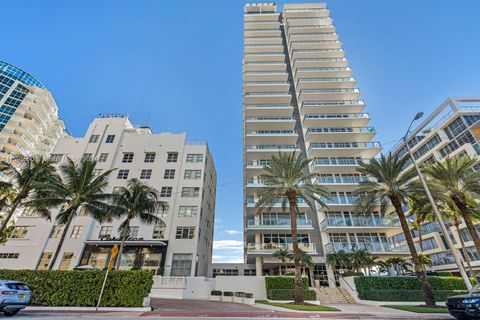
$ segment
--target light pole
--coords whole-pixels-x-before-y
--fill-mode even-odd
[[[407,137],[414,122],[419,119],[423,116],[423,112],[418,112],[415,116],[411,122],[405,135],[403,138],[404,143],[408,151],[408,153],[417,173],[433,209],[436,219],[441,228],[448,247],[454,258],[456,264],[458,268],[468,290],[472,288],[469,278],[464,268],[463,263],[463,258],[459,254],[455,248],[444,223],[441,215],[425,180],[418,165],[415,160],[410,147],[408,144]]]

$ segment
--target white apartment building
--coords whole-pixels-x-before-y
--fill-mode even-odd
[[[477,158],[480,154],[480,98],[449,98],[438,107],[420,124],[409,134],[408,143],[412,150],[414,157],[418,163],[430,163],[441,161],[447,157],[466,154]],[[447,248],[444,235],[436,222],[422,224],[422,251],[419,244],[418,232],[413,230],[417,251],[429,256],[432,260],[432,271],[450,271],[458,273],[452,254]],[[462,237],[467,248],[467,254],[474,270],[480,270],[480,257],[464,224],[460,224],[460,235],[456,230],[448,219],[445,223],[456,248],[461,249],[460,236]],[[406,147],[403,142],[392,148],[392,153],[403,157],[408,156]],[[405,240],[402,232],[389,239],[397,246],[405,247]],[[407,167],[413,166],[412,161],[408,160]],[[480,233],[480,223],[476,227]]]
[[[109,177],[108,192],[112,192],[116,187],[126,186],[130,178],[136,178],[156,188],[160,195],[160,200],[167,202],[168,206],[157,213],[166,225],[144,225],[135,220],[131,222],[131,229],[121,261],[121,269],[141,268],[152,269],[164,268],[164,274],[168,276],[206,276],[212,257],[213,229],[216,191],[216,173],[213,160],[206,142],[187,142],[185,133],[178,134],[164,133],[155,134],[147,127],[134,127],[125,115],[100,115],[90,125],[84,137],[78,138],[64,138],[59,141],[52,152],[51,159],[60,164],[68,157],[79,160],[87,155],[98,161],[97,173],[111,169],[116,169]],[[63,227],[51,222],[32,215],[26,210],[17,220],[13,231],[5,245],[0,246],[0,266],[9,269],[46,269],[56,247]],[[80,265],[91,265],[98,268],[106,267],[114,244],[120,244],[118,228],[121,220],[102,224],[79,212],[78,216],[74,218],[58,258],[54,265],[54,269],[71,269]]]
[[[362,100],[340,40],[325,3],[284,4],[282,12],[278,12],[275,3],[255,3],[245,5],[244,12],[243,108],[244,112],[244,189],[245,247],[246,263],[256,265],[256,274],[278,274],[281,262],[271,255],[280,248],[291,248],[291,240],[289,216],[282,212],[280,198],[277,210],[271,213],[255,213],[255,191],[262,187],[260,176],[272,155],[281,152],[296,152],[312,160],[310,170],[319,174],[315,182],[327,186],[332,193],[332,199],[327,201],[328,208],[317,208],[314,212],[303,202],[299,203],[298,229],[300,248],[312,255],[315,265],[313,276],[317,279],[331,282],[335,275],[325,267],[325,254],[340,250],[348,251],[364,248],[381,257],[406,253],[392,246],[388,238],[401,230],[397,223],[383,219],[376,211],[367,216],[360,216],[354,213],[354,191],[365,177],[356,172],[359,163],[365,162],[378,154],[382,148],[379,142],[371,142],[377,132],[369,125],[370,115],[364,112],[366,102]]]
[[[25,71],[6,62],[0,61],[0,158],[7,159],[16,155],[24,156],[47,155],[52,151],[58,140],[66,136],[64,122],[58,118],[58,108],[51,94],[41,82]]]

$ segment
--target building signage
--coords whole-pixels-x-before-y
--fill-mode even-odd
[[[101,236],[100,239],[102,241],[122,241],[121,237],[113,237],[109,235],[103,235],[105,236]],[[124,240],[127,241],[143,241],[144,239],[145,238],[137,237],[128,237]]]

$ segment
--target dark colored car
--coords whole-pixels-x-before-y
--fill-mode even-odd
[[[468,294],[462,295],[452,296],[447,299],[446,305],[450,314],[457,319],[461,320],[480,319],[480,285],[476,285]]]
[[[31,292],[28,286],[24,283],[16,281],[8,280],[0,280],[0,312],[3,312],[5,316],[12,316],[18,313],[22,309],[26,307],[29,301],[31,296]]]

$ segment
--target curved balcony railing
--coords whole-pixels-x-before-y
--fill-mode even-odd
[[[408,248],[402,247],[392,247],[387,243],[378,242],[360,243],[353,243],[355,244],[344,242],[336,242],[334,243],[329,243],[324,246],[325,253],[336,252],[340,251],[351,252],[355,250],[360,250],[364,249],[370,252],[383,252],[387,253],[392,252],[392,253],[399,252],[404,252],[409,253]]]
[[[285,229],[290,230],[291,226],[290,221],[284,220],[274,220],[270,219],[266,220],[252,219],[248,219],[247,224],[247,229]],[[304,228],[313,228],[312,221],[308,219],[297,219],[297,228],[301,229]]]
[[[361,216],[355,217],[355,216],[347,219],[339,218],[327,218],[323,220],[320,224],[321,231],[329,227],[399,227],[400,225],[399,221],[394,221],[390,219],[377,217],[365,217]]]
[[[278,250],[281,249],[293,250],[293,244],[289,243],[247,243],[247,251],[251,252],[266,253],[273,253]],[[299,243],[299,248],[305,252],[310,253],[316,253],[316,245],[313,243]]]

